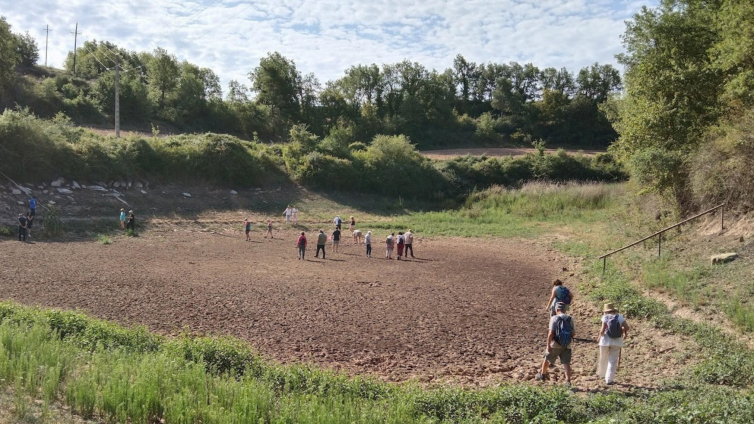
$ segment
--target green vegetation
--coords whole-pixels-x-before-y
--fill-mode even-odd
[[[407,59],[399,63],[351,66],[338,80],[321,82],[312,74],[302,74],[293,60],[274,52],[260,59],[258,65],[249,70],[249,82],[230,81],[224,93],[215,72],[178,59],[160,46],[149,52],[131,52],[107,41],[85,41],[76,51],[76,69],[73,73],[73,52],[69,52],[64,70],[35,67],[39,51],[34,39],[13,32],[3,18],[0,33],[0,88],[11,88],[0,92],[0,109],[18,104],[47,120],[62,111],[78,124],[110,125],[113,119],[115,54],[120,57],[121,73],[120,102],[121,116],[125,124],[148,131],[152,124],[172,130],[228,133],[245,139],[275,142],[288,141],[291,127],[302,124],[319,137],[325,137],[334,131],[349,130],[344,146],[357,142],[368,143],[377,135],[406,135],[419,147],[486,145],[530,145],[531,140],[544,140],[550,147],[607,147],[617,136],[598,106],[622,86],[619,71],[610,65],[593,64],[576,72],[552,68],[540,69],[530,63],[473,63],[458,54],[450,68],[439,72]]]
[[[44,234],[48,237],[56,237],[61,235],[65,231],[63,223],[58,210],[54,205],[49,205],[44,208]]]
[[[112,241],[110,237],[106,235],[98,235],[97,238],[98,242],[103,245],[108,245],[112,243]]]

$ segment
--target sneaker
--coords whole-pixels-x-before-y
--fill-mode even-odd
[[[540,373],[542,372],[538,372],[535,377],[536,381],[542,381],[549,380],[549,374],[545,373],[545,374]]]
[[[610,382],[607,382],[604,384],[608,385],[612,385],[616,384],[612,381],[608,381]]]

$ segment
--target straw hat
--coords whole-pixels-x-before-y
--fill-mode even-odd
[[[617,312],[617,310],[612,303],[606,303],[603,308],[603,313],[613,312]]]

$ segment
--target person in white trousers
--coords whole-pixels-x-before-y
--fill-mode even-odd
[[[615,375],[620,361],[621,350],[624,344],[624,340],[628,335],[629,326],[624,317],[617,310],[611,302],[604,305],[601,329],[597,338],[599,349],[599,358],[597,374],[600,378],[604,378],[607,385],[613,384]]]

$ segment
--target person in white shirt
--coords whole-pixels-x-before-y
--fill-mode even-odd
[[[298,213],[299,211],[295,205],[292,209],[292,214],[291,216],[293,224],[296,225],[298,220]]]
[[[286,223],[290,223],[291,219],[292,211],[292,209],[290,205],[289,204],[283,213],[284,216],[285,214],[286,219]]]
[[[599,347],[599,359],[597,371],[598,376],[605,379],[606,384],[612,385],[620,360],[621,350],[624,345],[624,340],[628,335],[629,327],[624,317],[617,310],[612,303],[604,304],[601,328],[597,340]]]
[[[371,231],[367,231],[365,238],[366,250],[366,257],[371,257],[372,246],[371,245],[371,237],[372,239]]]
[[[414,235],[411,229],[410,229],[404,234],[405,242],[405,256],[408,257],[410,250],[411,257],[414,258],[413,247],[412,248],[413,238]]]

